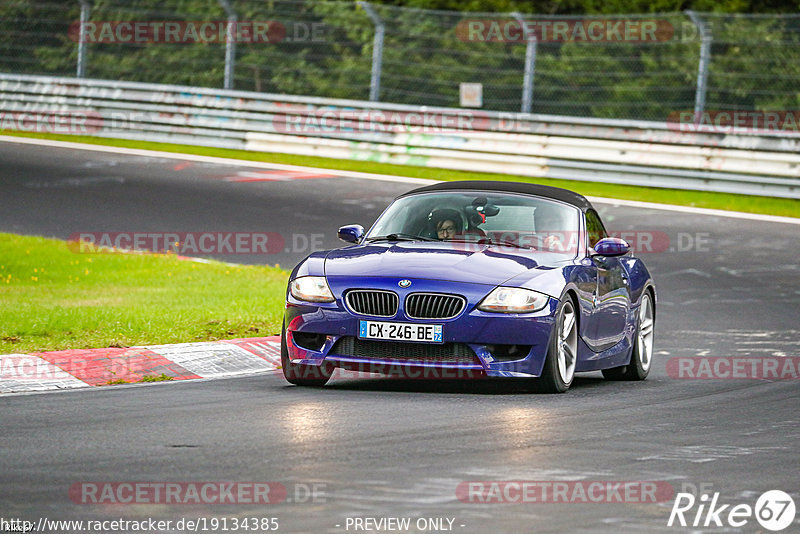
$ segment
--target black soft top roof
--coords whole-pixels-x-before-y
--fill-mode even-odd
[[[460,190],[492,191],[527,194],[561,201],[570,204],[579,208],[584,212],[592,208],[591,203],[581,195],[565,189],[549,186],[529,183],[506,181],[448,181],[415,189],[406,193],[402,196],[425,192]]]

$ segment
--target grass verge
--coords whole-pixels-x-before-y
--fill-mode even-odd
[[[173,343],[274,335],[280,331],[283,309],[283,298],[288,272],[274,267],[254,266],[233,266],[219,262],[201,263],[179,259],[173,255],[141,254],[82,254],[71,252],[65,241],[0,233],[0,354],[53,350]]]
[[[133,148],[239,159],[245,160],[326,168],[350,171],[384,174],[440,180],[495,180],[532,182],[570,189],[584,195],[670,204],[793,217],[800,217],[800,200],[767,197],[619,185],[602,183],[525,177],[510,175],[450,170],[390,164],[373,161],[356,161],[286,154],[253,152],[241,150],[104,138],[88,136],[50,134],[1,130],[0,134]]]

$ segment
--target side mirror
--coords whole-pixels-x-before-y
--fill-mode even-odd
[[[338,231],[338,235],[339,239],[349,243],[359,243],[364,234],[364,228],[360,225],[354,224],[340,227]]]
[[[607,237],[598,241],[594,247],[595,255],[612,257],[613,256],[620,256],[629,252],[630,248],[629,244],[623,239],[612,237]]]

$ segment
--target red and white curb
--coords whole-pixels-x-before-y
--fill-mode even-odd
[[[159,377],[165,375],[173,380],[210,379],[269,372],[280,368],[280,336],[235,339],[221,341],[121,348],[92,349],[0,355],[0,393],[25,392],[81,388],[114,384],[142,382],[147,377]]]

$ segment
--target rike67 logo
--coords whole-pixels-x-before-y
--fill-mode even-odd
[[[753,517],[764,529],[775,532],[784,530],[794,522],[796,512],[795,503],[791,496],[780,490],[770,490],[762,494],[757,500],[754,506],[744,503],[734,504],[719,504],[720,492],[715,492],[711,497],[704,493],[698,499],[691,493],[682,492],[677,494],[666,526],[695,527],[724,527],[743,528]]]

